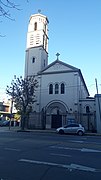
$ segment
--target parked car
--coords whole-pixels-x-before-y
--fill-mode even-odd
[[[1,124],[0,125],[1,127],[5,126],[9,126],[10,121],[8,120],[3,120]]]
[[[62,134],[66,133],[67,134],[76,134],[82,136],[85,132],[85,131],[84,127],[80,124],[74,123],[72,123],[63,127],[57,128],[56,131],[57,133]]]

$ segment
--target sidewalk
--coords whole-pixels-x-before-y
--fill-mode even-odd
[[[0,132],[15,132],[13,131],[18,132],[43,132],[41,133],[45,132],[50,133],[54,133],[57,131],[54,129],[55,130],[51,129],[47,129],[49,130],[45,129],[47,130],[37,129],[29,129],[21,130],[21,127],[17,126],[13,127],[11,125],[10,129],[7,125],[7,127],[0,127]]]
[[[39,129],[32,129],[34,130],[28,129],[23,130],[25,131],[21,130],[22,129],[18,126],[14,126],[16,127],[10,127],[10,130],[9,127],[0,127],[0,132],[15,132],[13,131],[18,132],[30,132],[43,133],[56,133],[56,130],[54,129],[47,129],[43,130]],[[85,135],[90,136],[101,136],[101,134],[96,133],[86,132]]]
[[[9,126],[5,127],[0,127],[0,132],[2,132],[15,131],[20,130],[20,127],[11,127],[9,130]]]

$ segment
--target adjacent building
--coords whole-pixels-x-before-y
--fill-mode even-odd
[[[0,120],[2,118],[3,119],[7,119],[5,118],[10,117],[10,102],[8,102],[10,101],[6,102],[2,101],[4,102],[0,102]]]

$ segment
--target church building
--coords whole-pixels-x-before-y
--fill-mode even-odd
[[[25,77],[31,76],[35,76],[38,81],[38,87],[36,91],[36,101],[33,107],[33,111],[30,115],[29,120],[29,128],[35,128],[46,129],[57,128],[65,125],[71,122],[76,122],[80,123],[84,126],[86,130],[91,131],[93,126],[96,130],[95,115],[95,99],[90,97],[89,98],[89,93],[83,76],[81,70],[78,68],[63,62],[60,58],[59,53],[56,54],[56,59],[50,64],[48,64],[48,39],[49,41],[48,32],[48,25],[49,21],[48,21],[47,17],[39,13],[37,14],[31,15],[29,22],[27,36],[27,43],[25,61]]]

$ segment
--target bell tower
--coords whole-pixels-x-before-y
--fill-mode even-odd
[[[37,73],[45,68],[48,64],[48,25],[49,21],[48,21],[47,17],[39,13],[37,14],[31,15],[29,22],[27,36],[27,43],[25,59],[25,77],[35,75],[37,75]]]

